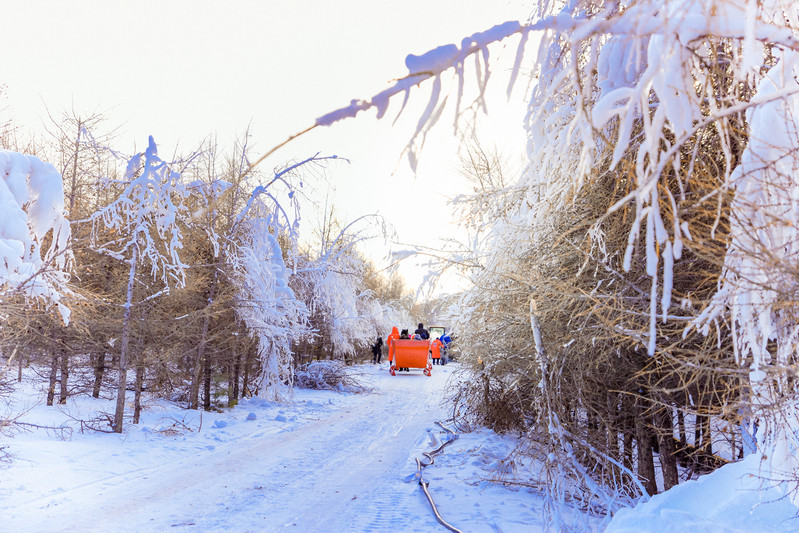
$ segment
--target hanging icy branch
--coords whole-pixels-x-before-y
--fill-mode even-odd
[[[774,100],[789,98],[799,90],[794,84],[747,101],[716,98],[713,77],[708,71],[707,44],[730,40],[743,48],[739,57],[731,57],[732,76],[739,81],[749,80],[761,70],[766,45],[786,53],[799,49],[799,38],[784,21],[796,19],[796,12],[781,12],[778,2],[759,7],[752,14],[749,4],[721,1],[698,2],[689,0],[655,1],[644,0],[623,8],[616,2],[601,2],[599,11],[586,18],[587,3],[575,1],[557,16],[550,29],[572,26],[570,30],[545,34],[542,44],[541,76],[529,107],[528,126],[530,142],[530,183],[554,205],[567,203],[604,156],[606,147],[612,148],[611,171],[625,157],[634,164],[634,180],[630,192],[609,209],[608,213],[634,202],[636,214],[630,226],[623,267],[626,272],[631,268],[632,254],[640,237],[646,252],[646,273],[652,278],[650,336],[654,336],[658,303],[664,317],[671,302],[672,266],[681,257],[685,235],[677,200],[659,184],[667,173],[674,174],[681,190],[688,171],[680,166],[680,151],[697,133],[712,125],[721,133],[721,144],[727,164],[721,177],[729,181],[734,159],[726,125],[729,117]],[[651,355],[655,349],[654,337],[647,344]],[[669,212],[671,220],[664,220],[664,212]],[[551,179],[565,173],[566,179]]]
[[[395,81],[391,86],[368,99],[353,99],[350,104],[317,118],[313,125],[291,136],[265,153],[252,166],[254,167],[286,144],[319,126],[328,126],[345,119],[355,117],[359,112],[373,108],[377,108],[377,117],[382,118],[386,113],[390,100],[397,94],[404,93],[403,110],[412,88],[431,78],[438,84],[440,75],[448,69],[455,68],[461,81],[458,100],[459,106],[463,83],[463,64],[468,57],[478,52],[482,54],[484,74],[478,78],[481,99],[489,76],[488,58],[489,60],[488,46],[518,33],[524,34],[522,41],[526,42],[526,35],[529,31],[545,29],[553,24],[553,18],[534,25],[524,25],[517,21],[509,21],[495,26],[483,32],[476,33],[463,39],[460,48],[454,44],[440,46],[418,56],[411,54],[406,57],[406,66],[409,71],[407,75]],[[432,126],[440,116],[445,102],[437,106],[440,94],[440,85],[437,85],[410,141],[408,146],[413,147],[414,140],[427,126]],[[521,64],[522,44],[519,49],[513,75],[514,80]],[[410,151],[411,164],[415,167],[415,155]]]
[[[633,3],[628,9],[620,10],[617,2],[602,2],[604,8],[590,18],[582,10],[581,2],[571,2],[559,13],[525,25],[517,21],[508,21],[464,38],[458,46],[454,44],[442,45],[418,56],[410,54],[406,57],[407,75],[396,80],[391,86],[367,99],[353,99],[348,105],[318,117],[311,126],[291,136],[265,153],[252,166],[257,165],[281,147],[319,126],[328,126],[345,119],[354,117],[360,112],[376,107],[378,119],[383,117],[392,98],[404,92],[403,110],[412,88],[429,79],[439,80],[441,73],[454,68],[459,81],[456,115],[460,107],[464,83],[464,65],[467,58],[479,52],[483,61],[476,59],[477,84],[480,92],[478,99],[484,105],[483,97],[490,73],[488,46],[517,34],[521,36],[508,87],[508,94],[517,79],[529,32],[542,32],[558,36],[568,35],[572,42],[578,42],[593,35],[624,35],[643,43],[655,36],[687,43],[700,40],[706,35],[742,41],[745,45],[743,54],[747,61],[743,69],[748,72],[754,70],[759,59],[756,49],[766,43],[799,51],[799,40],[789,27],[777,23],[780,17],[774,16],[775,23],[745,16],[747,7],[725,2],[711,2],[712,5],[684,0],[664,3],[659,0]],[[429,102],[408,145],[411,164],[415,165],[414,140],[426,127],[434,124],[443,109],[443,102],[434,113],[441,91],[434,88]]]
[[[347,106],[331,112],[316,119],[314,126],[328,126],[343,119],[356,116],[358,112],[375,107],[378,112],[378,118],[382,118],[386,111],[390,100],[396,94],[409,92],[412,87],[430,78],[436,79],[445,71],[463,64],[466,58],[479,51],[484,54],[484,59],[488,58],[487,45],[503,40],[514,34],[532,30],[533,26],[524,26],[517,21],[509,21],[502,24],[497,25],[486,31],[477,33],[463,39],[460,48],[453,44],[442,45],[419,56],[411,54],[407,56],[405,62],[409,71],[408,75],[396,81],[392,86],[377,94],[368,100],[354,100]],[[428,117],[430,108],[436,104],[432,99],[432,106],[428,104]],[[486,77],[482,84],[487,80],[488,72],[486,64]],[[417,133],[424,124],[420,122]]]
[[[460,48],[454,44],[440,46],[418,56],[411,54],[407,56],[405,62],[409,72],[406,76],[395,81],[393,85],[368,100],[353,100],[350,105],[331,112],[316,119],[314,126],[328,126],[343,119],[355,116],[361,111],[376,107],[378,119],[383,117],[393,96],[404,92],[403,110],[409,97],[410,89],[428,79],[433,78],[433,86],[430,98],[426,107],[419,119],[415,130],[406,148],[411,166],[414,170],[417,164],[415,140],[419,135],[423,135],[436,124],[445,107],[446,97],[439,103],[441,92],[441,74],[454,67],[459,79],[458,107],[462,97],[464,71],[463,66],[466,59],[477,52],[481,52],[484,74],[480,77],[480,60],[476,60],[479,94],[478,100],[485,106],[483,99],[490,73],[488,45],[501,41],[517,33],[525,33],[532,30],[532,26],[524,26],[517,21],[509,21],[482,32],[476,33],[463,39]]]

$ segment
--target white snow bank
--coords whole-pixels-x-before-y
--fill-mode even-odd
[[[761,455],[752,455],[739,462],[727,465],[716,471],[697,480],[685,482],[632,509],[622,509],[615,515],[605,533],[667,533],[684,531],[730,533],[742,532],[751,533],[761,532],[766,533],[793,532],[799,530],[799,520],[796,516],[796,509],[782,492],[759,478],[758,471]]]

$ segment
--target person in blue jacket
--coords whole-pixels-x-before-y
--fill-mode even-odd
[[[449,346],[452,341],[448,334],[445,333],[438,338],[442,341],[441,354],[441,360],[439,364],[446,365],[448,361],[448,350]]]

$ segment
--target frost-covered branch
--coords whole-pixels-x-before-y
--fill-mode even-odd
[[[295,193],[292,186],[286,183],[286,178],[302,167],[312,163],[342,159],[335,155],[329,156],[321,156],[317,153],[315,155],[290,165],[276,173],[269,182],[264,185],[257,186],[252,192],[245,206],[237,216],[233,225],[234,229],[245,219],[253,204],[260,196],[265,195],[269,196],[269,188],[277,182],[283,182],[290,189],[289,198],[291,199]],[[285,220],[284,225],[291,231],[295,230],[294,225],[283,210]],[[262,160],[267,156],[264,156],[255,163],[251,165],[245,174],[251,170]],[[282,210],[281,203],[271,196],[275,206]]]

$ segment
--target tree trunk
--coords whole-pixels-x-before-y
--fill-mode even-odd
[[[228,397],[228,407],[232,407],[236,405],[236,400],[234,394],[234,383],[236,378],[234,373],[236,364],[236,355],[235,352],[228,362],[228,385],[227,389]]]
[[[638,468],[638,477],[649,495],[654,495],[658,493],[655,474],[653,453],[652,449],[653,439],[649,429],[645,426],[643,421],[639,420],[637,427]]]
[[[139,362],[136,366],[135,389],[134,411],[133,420],[133,424],[138,424],[140,419],[141,409],[141,398],[143,385],[143,381],[145,370],[143,362]]]
[[[60,389],[59,404],[65,404],[67,400],[68,394],[69,359],[65,350],[60,350]]]
[[[679,483],[675,450],[675,440],[673,434],[673,423],[670,410],[665,411],[661,411],[657,416],[659,422],[658,426],[659,450],[659,455],[663,476],[664,486],[664,490],[668,490]]]
[[[138,424],[140,419],[141,409],[141,399],[143,387],[143,380],[145,372],[144,349],[144,340],[145,336],[143,328],[138,335],[135,378],[134,407],[133,423]],[[147,325],[148,315],[146,307],[142,312],[140,320],[143,325]]]
[[[701,443],[702,453],[708,456],[713,455],[712,442],[710,427],[710,415],[703,415],[701,420],[702,432],[702,439]]]
[[[682,409],[678,408],[677,412],[678,420],[678,426],[680,446],[683,448],[685,448],[687,444],[687,440],[686,433],[684,415]]]
[[[702,437],[701,426],[702,415],[696,414],[694,422],[694,444],[693,442],[694,447],[699,448]]]
[[[491,411],[490,400],[490,385],[489,378],[485,371],[485,364],[480,358],[478,361],[480,371],[481,379],[483,383],[484,402],[485,416],[488,417]]]
[[[53,406],[54,402],[56,382],[57,382],[58,364],[58,352],[54,350],[52,354],[48,388],[46,404],[48,406]]]
[[[242,353],[237,352],[235,360],[234,372],[233,395],[234,400],[237,401],[240,397],[239,383],[241,367],[242,357]]]
[[[215,297],[216,281],[216,270],[214,270],[214,274],[212,278],[207,305],[203,310],[203,319],[201,331],[201,336],[198,344],[197,355],[190,392],[190,408],[195,409],[199,409],[199,382],[202,370],[204,378],[210,371],[208,365],[210,364],[206,359],[206,351],[207,339],[210,321],[210,306],[213,302]],[[204,380],[205,390],[204,406],[205,410],[210,410],[210,375],[207,380]]]
[[[92,394],[92,398],[99,398],[105,367],[105,352],[101,352],[96,355],[94,369],[94,382]]]
[[[81,119],[78,119],[77,124],[77,136],[75,142],[75,147],[70,191],[69,202],[69,214],[71,220],[75,215],[74,209],[77,185],[77,172],[80,144],[80,140],[83,123]]]
[[[607,439],[606,443],[610,456],[620,460],[623,452],[620,448],[623,438],[623,434],[618,426],[621,416],[619,404],[620,399],[617,394],[607,394],[606,401],[606,406],[607,412],[613,414],[612,420],[606,420],[605,423]]]
[[[209,354],[205,353],[203,360],[203,407],[205,411],[210,411],[211,407],[211,367]]]
[[[252,347],[248,348],[244,362],[244,372],[242,388],[242,397],[251,395],[249,388],[249,374],[250,364],[252,357]]]
[[[189,391],[189,409],[199,409],[199,395],[201,372],[202,368],[201,364],[201,360],[195,358],[193,362],[192,375]]]
[[[623,438],[623,465],[633,473],[635,468],[634,463],[634,445],[636,430],[636,423],[634,415],[634,403],[630,401],[626,396],[622,396],[621,402],[621,422]]]
[[[633,470],[633,448],[634,436],[632,432],[628,430],[625,432],[623,438],[624,446],[623,465],[631,471]]]
[[[119,375],[118,380],[116,407],[114,419],[114,432],[121,433],[123,429],[124,410],[126,397],[129,343],[130,335],[130,327],[133,297],[134,284],[137,265],[137,247],[135,243],[132,247],[132,255],[129,263],[130,265],[129,277],[126,294],[126,300],[123,319],[121,347],[118,368]]]

